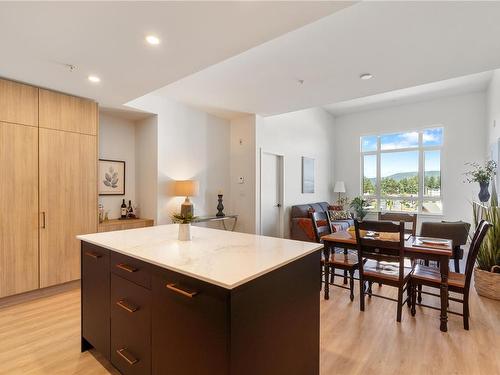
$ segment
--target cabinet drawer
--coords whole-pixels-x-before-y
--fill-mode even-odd
[[[110,320],[109,322],[110,306],[109,302],[110,296],[110,292],[109,288],[110,282],[109,264],[110,258],[108,250],[102,248],[82,241],[81,252],[82,278],[81,279],[82,327],[82,336],[95,348],[108,359],[110,358]]]
[[[111,271],[116,274],[139,285],[149,289],[151,288],[151,277],[148,265],[146,263],[131,257],[126,256],[112,251],[111,256]]]
[[[152,316],[152,373],[156,375],[170,374],[181,375],[227,375],[229,370],[228,335],[229,330],[228,309],[227,305],[228,297],[227,291],[192,278],[169,271],[158,273],[154,271],[152,277],[152,293],[153,297]],[[204,350],[193,350],[193,342],[199,348]]]
[[[111,274],[111,361],[115,367],[119,369],[122,374],[149,374],[151,371],[151,292],[146,289],[116,275]]]

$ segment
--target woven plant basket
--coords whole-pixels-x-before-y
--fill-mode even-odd
[[[474,278],[475,288],[477,292],[480,296],[486,297],[491,299],[500,300],[500,273],[490,272],[475,268],[474,271]]]

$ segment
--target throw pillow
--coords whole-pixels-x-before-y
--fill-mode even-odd
[[[344,210],[339,211],[335,210],[331,210],[329,211],[330,219],[331,221],[352,219],[351,218],[351,216],[349,212]]]

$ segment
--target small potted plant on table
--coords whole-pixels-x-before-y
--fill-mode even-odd
[[[198,218],[190,213],[183,215],[180,213],[174,213],[170,216],[173,223],[179,224],[179,230],[178,239],[181,241],[189,241],[192,239],[191,234],[191,223],[195,221]]]

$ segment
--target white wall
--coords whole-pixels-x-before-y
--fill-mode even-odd
[[[157,221],[158,166],[157,131],[158,127],[157,124],[158,120],[156,115],[136,122],[135,131],[136,159],[136,195],[139,206],[139,213],[141,217],[147,218],[151,218]]]
[[[289,224],[291,206],[299,204],[310,203],[325,201],[331,202],[333,197],[332,193],[333,187],[334,129],[334,118],[327,112],[321,108],[310,109],[257,119],[257,149],[266,152],[275,153],[284,156],[284,174],[285,178],[284,195],[284,237],[289,237],[290,231]],[[315,159],[315,192],[310,194],[302,194],[302,156],[309,157]],[[260,207],[257,206],[257,221],[260,214]],[[257,193],[257,205],[259,196]]]
[[[232,212],[239,214],[236,231],[251,233],[256,233],[256,115],[245,116],[231,121],[230,136],[230,186],[231,206]],[[243,177],[244,183],[239,183],[239,177]]]
[[[471,220],[471,208],[470,201],[477,198],[478,189],[476,185],[463,183],[464,179],[463,173],[468,169],[463,163],[476,161],[483,162],[485,155],[487,134],[485,125],[486,121],[486,94],[482,92],[436,99],[428,101],[339,116],[335,120],[335,179],[345,181],[348,194],[351,198],[360,194],[360,135],[375,134],[419,129],[431,126],[444,126],[444,143],[442,151],[442,181],[443,217],[433,219],[460,220],[458,219]]]
[[[99,158],[125,161],[126,170],[125,173],[125,196],[100,196],[98,201],[104,205],[104,209],[108,211],[109,218],[118,218],[120,215],[120,207],[122,203],[122,198],[126,200],[127,205],[129,200],[136,204],[135,170],[135,126],[133,122],[103,113],[99,113]]]
[[[487,117],[488,139],[488,146],[491,146],[492,144],[497,142],[500,137],[500,68],[494,72],[487,93]]]
[[[127,104],[134,107],[157,114],[157,123],[156,144],[152,144],[151,137],[148,136],[150,147],[155,148],[157,155],[157,178],[155,182],[156,188],[156,220],[159,225],[171,222],[169,216],[172,212],[180,210],[180,206],[184,198],[172,196],[172,184],[173,180],[196,179],[200,184],[200,195],[191,199],[195,207],[195,215],[201,215],[216,214],[217,194],[221,189],[225,196],[226,214],[231,212],[229,192],[229,174],[230,134],[229,121],[208,114],[188,106],[151,95],[147,95]],[[139,182],[148,184],[150,180]]]

